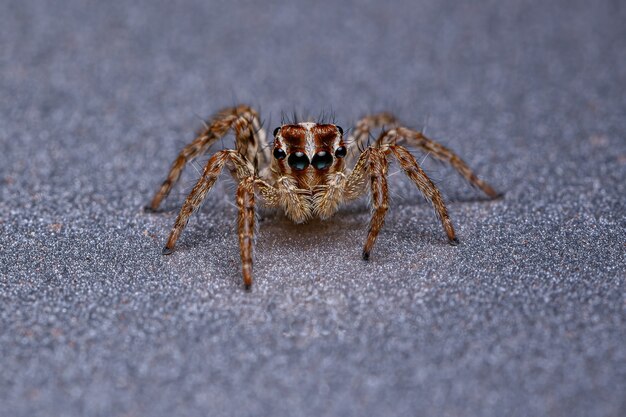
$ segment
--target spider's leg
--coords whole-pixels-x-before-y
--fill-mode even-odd
[[[371,197],[373,208],[373,214],[370,222],[367,239],[363,249],[362,256],[364,260],[368,260],[370,256],[370,252],[384,223],[384,218],[388,208],[388,204],[389,200],[388,193],[387,177],[388,165],[385,151],[379,148],[370,147],[366,152],[369,152],[368,165],[368,171],[370,176],[371,188]]]
[[[395,127],[398,123],[395,117],[389,113],[384,112],[366,116],[357,122],[354,128],[347,139],[348,146],[348,150],[353,158],[358,152],[362,152],[367,148],[373,130],[382,127]]]
[[[388,147],[398,161],[405,173],[421,191],[425,198],[431,201],[446,233],[451,245],[458,245],[458,240],[456,237],[455,232],[446,207],[440,192],[433,182],[430,179],[419,165],[415,158],[405,147],[398,145],[388,145]]]
[[[251,110],[248,114],[238,118],[234,123],[233,127],[235,132],[235,142],[237,151],[249,161],[253,163],[255,170],[257,174],[260,166],[265,166],[271,162],[271,154],[266,142],[266,134],[262,127],[256,112]],[[259,155],[261,160],[259,162]],[[261,151],[259,154],[259,148]]]
[[[215,183],[225,165],[228,161],[232,162],[236,169],[239,178],[242,178],[253,175],[249,166],[239,153],[234,150],[223,150],[214,154],[208,161],[200,178],[186,199],[179,213],[162,253],[167,256],[172,253],[177,240],[186,226],[191,215],[197,210],[204,199]]]
[[[257,112],[245,105],[239,106],[225,109],[217,113],[206,126],[197,135],[195,139],[181,150],[178,156],[174,161],[166,178],[154,196],[148,209],[154,211],[158,209],[163,199],[168,196],[172,188],[179,179],[185,165],[206,152],[210,146],[225,135],[230,129],[234,129],[236,134],[237,150],[255,164],[259,143],[264,144],[265,136],[260,124]],[[269,154],[263,156],[264,160],[269,160]]]
[[[377,145],[390,144],[400,144],[405,143],[408,145],[417,147],[427,152],[436,158],[451,165],[467,181],[472,185],[480,189],[490,198],[496,198],[502,195],[487,183],[479,178],[463,160],[455,153],[437,142],[430,139],[420,132],[399,125],[398,127],[382,132],[376,142]]]
[[[255,196],[254,189],[255,179],[252,175],[241,181],[238,186],[236,199],[238,210],[238,232],[244,287],[249,290],[252,284],[252,266],[253,262],[252,257],[254,240],[255,220]]]

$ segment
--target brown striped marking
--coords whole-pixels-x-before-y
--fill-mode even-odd
[[[283,140],[287,148],[286,150],[287,154],[298,151],[305,152],[306,140],[306,136],[307,130],[303,126],[297,125],[283,125],[280,130],[280,134],[279,135]]]
[[[308,182],[308,169],[302,171],[298,171],[291,169],[288,164],[288,159],[291,154],[295,152],[301,152],[306,153],[306,143],[307,129],[299,124],[289,124],[281,127],[279,136],[286,147],[287,158],[281,161],[281,169],[283,173],[287,173],[295,179],[298,185],[298,188],[307,188]]]
[[[252,285],[253,246],[255,223],[255,206],[254,179],[252,176],[244,179],[239,183],[236,195],[236,199],[238,210],[238,233],[242,266],[242,272],[245,289],[249,290]]]
[[[340,146],[345,146],[341,133],[335,124],[318,124],[311,129],[315,139],[316,151],[317,152],[322,150],[330,153],[333,156],[334,162],[329,169],[322,174],[341,172],[344,170],[345,162],[345,158],[336,158],[334,155],[336,148]],[[324,183],[324,180],[320,177],[318,182]],[[336,145],[337,138],[340,138]]]
[[[333,124],[316,124],[311,129],[312,134],[313,134],[316,147],[316,151],[323,150],[327,151],[331,151],[334,145],[336,139],[339,134],[337,127]]]

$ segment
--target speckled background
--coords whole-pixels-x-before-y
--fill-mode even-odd
[[[182,2],[1,1],[0,5],[0,416],[288,416],[626,416],[626,94],[626,8],[623,1],[508,1],[288,2],[186,1]],[[198,176],[191,166],[159,215],[142,212],[180,147],[212,112],[240,101],[259,107],[268,126],[275,127],[283,112],[335,112],[337,122],[347,128],[367,112],[388,110],[459,152],[481,175],[507,194],[503,200],[489,201],[463,183],[451,169],[425,158],[424,166],[445,193],[462,245],[449,247],[430,207],[400,173],[391,177],[392,207],[370,262],[359,259],[369,214],[366,200],[345,208],[330,221],[295,226],[278,213],[263,212],[256,252],[255,287],[247,294],[241,286],[231,181],[223,179],[187,227],[174,256],[159,254],[182,200]]]

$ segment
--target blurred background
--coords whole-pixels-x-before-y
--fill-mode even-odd
[[[0,415],[248,415],[617,416],[626,414],[625,288],[626,264],[626,8],[623,1],[296,1],[7,1],[0,2],[0,323]],[[279,124],[282,112],[306,114],[334,113],[336,122],[346,129],[366,113],[387,110],[458,152],[485,179],[507,195],[492,203],[462,182],[452,170],[419,156],[446,196],[462,245],[450,248],[430,207],[401,175],[392,176],[393,205],[370,263],[359,260],[369,214],[366,200],[349,207],[330,220],[296,227],[279,214],[264,214],[257,242],[254,291],[242,292],[231,184],[222,180],[184,232],[177,254],[164,259],[159,253],[181,203],[198,176],[203,160],[189,168],[159,215],[142,213],[176,154],[209,114],[236,103],[248,103],[259,109],[269,131]]]

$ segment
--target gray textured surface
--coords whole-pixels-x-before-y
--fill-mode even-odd
[[[0,3],[0,227],[0,416],[274,415],[583,416],[622,416],[626,414],[625,246],[626,242],[626,8],[621,1],[487,2],[385,2],[301,5],[248,2],[117,3],[66,1],[4,1]],[[429,207],[399,175],[393,177],[394,202],[370,263],[359,260],[369,212],[364,201],[347,208],[329,222],[295,226],[279,215],[265,215],[258,238],[254,291],[241,291],[231,186],[220,184],[185,232],[173,257],[159,254],[178,207],[197,175],[192,168],[165,206],[167,213],[149,216],[142,211],[182,143],[191,139],[202,117],[236,101],[251,102],[275,125],[282,110],[333,110],[345,128],[366,112],[388,109],[458,151],[485,178],[507,194],[504,200],[489,202],[463,184],[452,171],[427,159],[424,165],[446,193],[462,245],[449,247]]]

